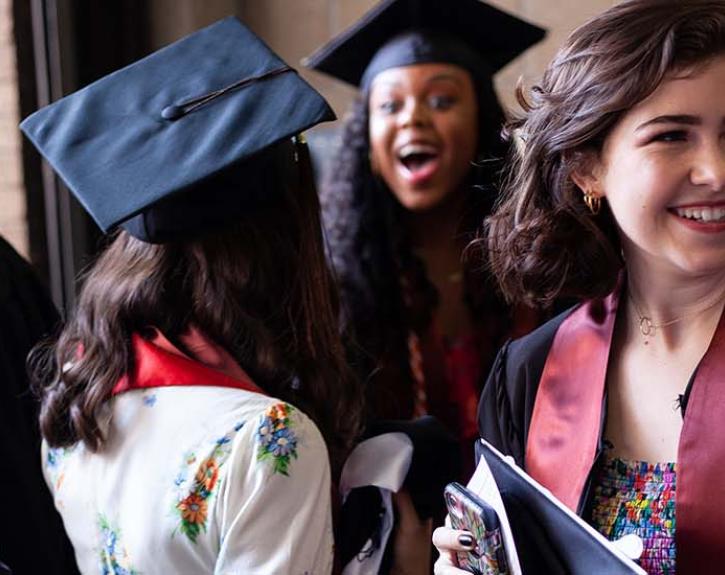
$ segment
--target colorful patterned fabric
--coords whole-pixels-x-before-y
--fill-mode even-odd
[[[642,538],[645,547],[639,564],[651,575],[670,575],[675,573],[675,511],[676,463],[658,463],[652,464],[642,461],[625,460],[608,456],[595,484],[592,517],[592,525],[609,539],[616,539],[633,532]]]
[[[246,575],[331,573],[333,556],[330,474],[326,446],[318,429],[303,412],[285,403],[249,389],[218,385],[220,372],[198,362],[194,372],[208,375],[201,385],[177,385],[168,380],[180,371],[176,361],[191,362],[177,351],[155,354],[159,369],[144,367],[148,381],[159,382],[159,386],[132,388],[107,400],[100,423],[107,440],[100,452],[91,452],[81,443],[69,449],[50,449],[43,443],[45,477],[74,548],[80,572],[119,575],[162,573],[197,575],[201,573],[242,573]]]
[[[291,418],[291,414],[296,410],[287,403],[277,403],[266,410],[258,426],[257,435],[258,446],[257,461],[270,461],[274,472],[287,476],[289,467],[292,459],[297,459],[297,438],[293,429],[294,423]]]
[[[178,500],[174,507],[178,513],[180,521],[178,530],[195,544],[200,531],[207,531],[208,509],[208,500],[215,492],[220,474],[220,469],[226,461],[231,451],[231,442],[234,436],[243,426],[245,422],[238,422],[232,431],[217,439],[211,448],[211,452],[205,457],[199,458],[195,452],[191,451],[185,454],[182,468],[173,483],[179,488]]]
[[[128,563],[128,554],[122,546],[120,542],[120,533],[118,529],[111,524],[105,516],[99,514],[98,521],[99,537],[100,541],[99,558],[100,562],[99,571],[102,575],[140,575]]]

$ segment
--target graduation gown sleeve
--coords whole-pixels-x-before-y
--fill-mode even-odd
[[[567,311],[552,319],[525,337],[506,343],[499,352],[484,387],[479,405],[478,416],[479,431],[481,436],[492,444],[501,452],[514,458],[519,466],[523,467],[529,426],[540,379],[552,341],[560,324],[572,310]]]

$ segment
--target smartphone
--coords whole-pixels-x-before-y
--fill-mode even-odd
[[[456,482],[447,485],[444,494],[451,525],[455,529],[466,530],[473,535],[476,545],[472,551],[456,552],[458,566],[476,575],[508,575],[509,571],[499,520],[496,511],[472,492]]]

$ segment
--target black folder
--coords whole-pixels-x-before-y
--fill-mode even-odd
[[[511,528],[519,559],[524,575],[557,575],[561,574],[582,575],[604,574],[609,575],[646,575],[645,571],[622,553],[608,545],[602,536],[554,498],[552,494],[528,476],[517,466],[508,460],[485,440],[480,440],[476,445],[477,458],[484,457],[493,475],[501,495]]]

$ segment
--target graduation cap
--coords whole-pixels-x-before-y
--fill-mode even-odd
[[[334,114],[324,99],[236,18],[230,17],[211,25],[32,114],[20,126],[105,233],[119,224],[141,240],[156,243],[189,236],[231,221],[279,187],[280,168],[294,163],[295,150],[290,138],[321,121],[334,119]]]
[[[319,49],[304,61],[305,65],[367,90],[375,75],[387,69],[421,63],[443,62],[461,66],[476,76],[492,76],[505,65],[545,36],[544,30],[478,0],[383,0],[353,25]]]

